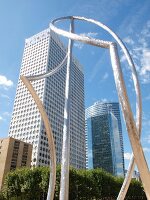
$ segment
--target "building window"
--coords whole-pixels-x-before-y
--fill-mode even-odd
[[[13,152],[12,157],[11,163],[10,170],[16,169],[18,156],[19,149],[20,143],[19,141],[15,141],[14,144]]]

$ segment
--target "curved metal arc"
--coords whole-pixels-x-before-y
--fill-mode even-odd
[[[109,28],[105,25],[99,22],[92,19],[88,19],[83,17],[73,16],[73,20],[74,19],[82,20],[90,22],[95,24],[99,26],[111,34],[118,43],[122,49],[131,68],[133,79],[135,89],[136,93],[136,116],[136,126],[138,131],[137,131],[139,135],[141,134],[141,130],[142,106],[141,96],[140,87],[136,71],[133,61],[126,47],[118,36]],[[119,194],[118,199],[124,199],[125,196],[131,180],[132,175],[134,168],[134,159],[131,158],[131,160],[129,166],[129,172],[124,181],[124,183]],[[75,34],[69,33],[60,29],[56,28],[55,27],[53,24],[58,21],[60,21],[64,19],[68,19],[72,18],[72,16],[67,16],[69,17],[65,17],[57,19],[52,21],[52,24],[50,24],[51,29],[55,32],[69,38],[74,39],[74,37],[76,37],[75,40],[83,41],[82,40],[83,37],[77,38],[77,35]],[[94,39],[90,39],[90,44],[94,43],[95,46],[95,42],[97,42],[99,41]],[[85,42],[85,40],[89,40],[89,38],[85,37],[83,42]],[[124,194],[124,198],[123,196]]]
[[[81,42],[85,42],[87,39],[87,44],[89,39],[91,45],[95,45],[96,42],[97,44],[97,46],[102,46],[99,44],[100,42],[104,48],[109,48],[109,47],[112,43],[113,42],[95,39],[83,36],[79,36],[76,34],[65,31],[55,27],[54,24],[56,22],[60,21],[64,19],[75,19],[82,20],[93,23],[96,25],[97,25],[105,30],[112,35],[112,36],[118,43],[122,49],[125,55],[129,65],[131,67],[133,79],[134,84],[136,92],[137,98],[137,104],[138,104],[137,108],[139,108],[139,112],[136,117],[140,119],[138,121],[137,119],[137,124],[139,124],[139,132],[141,132],[141,122],[142,104],[141,95],[139,82],[138,79],[137,74],[134,63],[131,57],[129,52],[126,47],[122,41],[117,35],[116,33],[115,33],[109,28],[105,25],[100,22],[96,21],[97,20],[89,19],[84,17],[76,16],[68,16],[60,18],[59,18],[52,21],[50,25],[50,28],[55,32],[58,34],[59,34],[74,40],[80,40]],[[105,45],[103,46],[106,42],[106,47]]]
[[[73,17],[75,16],[66,16],[64,17],[60,17],[51,21],[52,24],[56,23],[54,22],[59,22],[60,21],[70,19],[70,20],[75,18]]]
[[[128,50],[120,38],[109,28],[105,25],[99,22],[98,23],[102,25],[101,26],[113,36],[118,43],[122,49],[125,55],[129,65],[131,67],[133,80],[134,85],[136,93],[136,122],[137,132],[140,138],[141,135],[142,119],[142,101],[140,89],[140,85],[139,83],[137,74],[134,63]],[[122,186],[118,196],[117,200],[122,200],[124,199],[126,194],[129,187],[130,181],[131,183],[132,175],[134,170],[135,162],[134,155],[132,154],[128,168],[128,172],[125,178]]]
[[[135,167],[135,161],[133,153],[132,154],[128,168],[126,176],[123,183],[120,191],[118,195],[117,200],[124,200],[125,197],[131,181],[133,172]]]
[[[101,26],[113,36],[118,43],[122,49],[125,55],[129,65],[131,67],[133,80],[134,85],[136,93],[136,121],[137,133],[139,136],[139,137],[141,136],[142,118],[142,100],[141,96],[140,87],[137,74],[134,63],[128,50],[124,44],[123,43],[121,39],[109,28],[105,25],[99,22],[98,23],[102,25]],[[134,171],[135,161],[133,154],[132,155],[128,168],[128,172],[125,178],[122,186],[118,196],[117,200],[122,200],[124,199],[126,194],[129,187],[130,182],[131,182],[133,171]]]
[[[45,73],[33,76],[26,76],[27,79],[31,81],[35,80],[39,80],[43,78],[46,78],[55,74],[60,70],[61,70],[63,66],[64,66],[68,56],[68,55],[67,53],[65,57],[59,65],[50,71]]]
[[[51,160],[50,165],[50,177],[49,186],[49,190],[48,194],[50,196],[46,199],[48,200],[53,200],[54,196],[56,180],[56,158],[55,145],[54,141],[51,127],[49,121],[48,117],[40,99],[36,93],[36,92],[28,79],[24,76],[20,76],[20,78],[32,96],[38,108],[40,113],[45,126],[46,133],[47,133],[48,142],[50,150],[50,156]]]
[[[66,37],[67,37],[73,40],[79,41],[84,43],[89,44],[96,46],[98,46],[104,48],[109,48],[109,47],[112,42],[108,41],[101,40],[97,39],[95,39],[85,36],[81,36],[74,33],[72,33],[62,30],[58,28],[53,25],[53,20],[52,23],[50,25],[51,30],[58,34],[63,36]]]
[[[136,93],[136,122],[137,132],[140,138],[141,135],[142,119],[142,100],[141,96],[140,87],[137,74],[134,63],[128,50],[124,44],[123,43],[121,39],[109,28],[105,25],[99,22],[98,21],[99,25],[100,25],[113,36],[118,43],[122,49],[125,55],[129,65],[131,67],[133,80],[134,85]],[[134,170],[135,162],[134,155],[132,154],[128,168],[128,172],[125,178],[122,186],[118,196],[117,200],[122,200],[124,199],[126,194],[129,187],[130,181],[131,183],[132,175]]]
[[[137,110],[136,117],[137,121],[136,122],[138,126],[139,132],[140,134],[141,132],[141,127],[142,119],[141,121],[142,115],[142,102],[141,98],[140,85],[139,83],[137,74],[134,63],[131,57],[129,52],[126,47],[122,41],[117,35],[116,33],[115,33],[109,28],[105,25],[100,22],[96,21],[97,20],[89,19],[84,17],[74,16],[66,16],[68,17],[64,17],[53,20],[51,24],[50,23],[50,28],[56,33],[72,39],[75,40],[81,39],[80,40],[81,42],[85,42],[82,40],[89,40],[89,38],[88,37],[78,36],[78,35],[73,33],[69,33],[66,31],[62,31],[62,30],[55,27],[54,24],[56,22],[65,19],[71,19],[71,18],[75,19],[82,20],[93,23],[97,25],[105,30],[111,34],[112,36],[118,43],[122,49],[125,55],[129,65],[131,68],[133,79],[133,80],[136,93],[137,106],[136,104]],[[94,46],[96,41],[99,47],[99,42],[104,43],[106,42],[104,41],[90,38],[90,44]],[[111,46],[112,42],[108,41],[105,43],[109,46],[105,47],[105,45],[102,47],[106,48],[109,48],[110,44]]]
[[[141,132],[141,122],[142,104],[141,95],[139,82],[138,79],[137,74],[134,63],[132,59],[128,50],[122,41],[117,35],[117,34],[113,32],[110,28],[100,22],[96,21],[97,20],[89,19],[84,17],[76,16],[68,16],[60,18],[59,18],[52,21],[50,25],[50,28],[55,32],[58,34],[59,34],[74,40],[80,40],[81,42],[85,42],[85,40],[87,40],[87,44],[89,39],[91,45],[95,45],[96,41],[97,42],[97,46],[102,46],[98,44],[101,43],[103,47],[105,48],[109,48],[109,47],[112,43],[113,42],[95,39],[83,36],[79,36],[76,34],[65,31],[55,27],[54,24],[55,22],[60,21],[64,19],[74,19],[83,20],[94,24],[97,25],[105,30],[112,35],[112,36],[118,43],[122,49],[125,55],[129,65],[131,67],[133,79],[134,84],[136,92],[137,102],[137,108],[139,108],[139,112],[136,117],[138,119],[137,122],[137,123],[139,127],[139,132]],[[105,45],[103,46],[106,42],[106,47]]]
[[[133,116],[129,102],[127,94],[123,77],[120,65],[119,58],[116,45],[111,45],[110,47],[110,51],[111,59],[114,75],[116,85],[119,97],[120,102],[122,106],[122,109],[126,123],[126,125],[128,132],[129,137],[134,154],[136,160],[137,166],[141,175],[141,177],[143,185],[147,198],[150,199],[150,192],[149,188],[150,180],[150,175],[146,160],[145,159],[144,153],[140,142],[139,137],[137,133],[137,129],[135,124]]]

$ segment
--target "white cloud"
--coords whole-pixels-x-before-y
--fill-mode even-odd
[[[134,50],[134,53],[137,54],[137,58],[136,59],[139,64],[139,69],[138,69],[141,80],[143,84],[145,84],[150,83],[150,48],[148,44],[148,42],[150,38],[150,34],[148,34],[150,31],[150,21],[147,21],[146,25],[144,27],[142,31],[141,29],[141,34],[139,34],[137,40],[138,38],[137,46]]]
[[[124,62],[126,59],[126,57],[123,53],[120,58],[120,62]]]
[[[4,86],[5,87],[10,87],[14,84],[13,83],[12,81],[7,79],[8,78],[2,75],[0,75],[0,85]]]
[[[10,118],[11,114],[9,112],[5,112],[3,113],[2,113],[0,117],[0,121],[6,121],[9,116]]]
[[[77,47],[78,49],[82,49],[84,45],[83,43],[75,41],[74,43],[74,47]]]
[[[127,36],[129,37],[124,38],[123,41],[128,44],[131,45],[135,44],[134,43],[134,42],[131,37]]]
[[[109,76],[108,72],[107,74],[106,72],[102,78],[102,80],[106,80]]]
[[[94,38],[99,34],[95,32],[89,32],[87,33],[83,33],[79,35],[89,37],[91,38]]]
[[[2,94],[0,96],[7,99],[10,99],[8,95]]]
[[[90,32],[88,33],[81,33],[80,36],[85,36],[91,38],[93,38],[99,34],[95,32]],[[76,41],[74,43],[74,47],[79,48],[77,49],[82,49],[84,47],[84,43]]]
[[[134,40],[130,37],[125,38],[124,41],[129,44],[130,50],[131,48],[130,53],[134,61],[137,71],[138,71],[141,82],[144,84],[150,83],[150,48],[149,44],[150,34],[150,21],[147,21],[147,22],[139,34],[137,34],[134,38]],[[123,62],[125,61],[125,57],[124,54],[121,58],[121,62]],[[134,42],[135,41],[137,42]]]
[[[100,102],[106,103],[104,102],[108,102],[109,101],[105,98],[104,98],[100,100],[102,101]]]
[[[10,116],[12,115],[8,112],[4,112],[3,115],[4,116]]]
[[[145,27],[141,32],[142,34],[148,37],[150,37],[150,31],[149,33],[150,24],[150,20],[148,20]]]
[[[150,73],[150,49],[143,49],[143,54],[141,60],[142,68],[141,66],[140,75],[143,76],[141,75],[145,76],[149,71]]]
[[[124,159],[126,160],[130,160],[132,153],[127,153],[129,152],[125,153],[124,154]]]

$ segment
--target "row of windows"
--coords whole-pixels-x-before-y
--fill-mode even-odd
[[[15,141],[14,144],[12,157],[11,161],[10,170],[15,169],[17,165],[17,161],[19,150],[20,142],[19,141]]]
[[[44,101],[45,107],[52,124],[53,133],[56,142],[57,160],[60,161],[61,154],[61,150],[63,126],[64,99],[65,79],[66,67],[63,67],[61,71],[58,74],[46,79],[46,86],[43,81],[38,85],[36,80],[33,84],[42,96],[43,98],[44,86],[46,90]],[[18,130],[16,129],[19,127],[23,129],[18,137],[22,137],[25,141],[32,141],[36,138],[31,134],[29,136],[29,132],[25,132],[26,128],[33,129],[33,130],[30,130],[31,133],[34,130],[34,125],[40,124],[38,127],[41,127],[40,120],[40,115],[36,111],[36,109],[34,105],[27,94],[27,90],[26,90],[20,81],[17,91],[16,102],[15,110],[14,111],[15,115],[18,115],[15,120],[16,124],[19,120],[22,126],[15,127],[17,125],[12,123],[12,129]],[[32,72],[39,73],[43,69],[40,65],[39,58],[43,57],[43,62],[47,60],[47,56],[46,45],[40,46],[35,45],[36,48],[26,48],[25,51],[22,70],[22,73],[34,73]],[[84,107],[78,107],[82,101],[82,97],[78,96],[73,103],[72,109],[74,113],[74,117],[72,117],[73,121],[72,126],[76,123],[76,126],[74,130],[71,126],[71,134],[77,136],[71,140],[71,144],[75,143],[75,147],[72,148],[71,151],[76,153],[73,156],[77,153],[84,154],[82,145],[82,141],[78,142],[80,133],[84,134],[83,130],[77,125],[77,123],[82,121],[78,115]],[[62,50],[58,43],[51,39],[51,47],[49,50],[49,61],[48,68],[54,67],[61,62],[65,55],[66,54],[64,50]],[[43,134],[40,139],[40,143],[34,144],[33,155],[33,162],[36,163],[36,154],[39,152],[41,156],[46,155],[45,153],[48,153],[48,145],[46,136]],[[73,63],[73,73],[72,77],[74,80],[72,81],[73,87],[73,92],[80,94],[80,92],[83,97],[82,89],[83,85],[82,86],[83,77],[79,74],[81,73]],[[79,157],[79,162],[75,158],[74,163],[78,164],[78,163],[83,161],[83,155],[82,158]],[[27,108],[22,108],[25,104]],[[84,138],[80,137],[80,140],[84,140]],[[40,149],[36,146],[40,144]],[[25,123],[21,122],[24,118]],[[18,105],[20,110],[18,114]],[[41,49],[44,49],[42,53],[41,54]],[[30,53],[33,49],[32,56]],[[39,119],[35,116],[39,115]],[[81,76],[79,78],[75,78],[78,76]],[[78,152],[76,148],[80,149]],[[27,134],[27,136],[22,134]],[[43,84],[41,88],[41,84]],[[24,99],[24,101],[21,100]]]
[[[42,45],[38,43],[37,42],[36,47],[34,45],[33,48],[26,48],[24,51],[24,55],[30,55],[31,57],[38,54],[38,56],[41,52],[42,55],[42,53],[46,53],[48,48],[48,41],[45,41],[44,45],[40,46]],[[39,52],[40,49],[40,53]],[[23,59],[24,61],[24,58]]]
[[[39,43],[41,47],[44,43],[45,45],[45,39],[48,39],[49,37],[50,36],[46,35],[44,37],[43,35],[43,39],[41,36],[37,37],[33,37],[27,40],[26,39],[25,50],[28,48],[34,48],[34,46],[38,43]]]

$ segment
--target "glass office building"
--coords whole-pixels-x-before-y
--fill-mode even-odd
[[[33,144],[32,160],[31,165],[33,166],[50,165],[50,157],[49,153],[48,142],[42,120],[39,112],[31,96],[19,78],[10,126],[9,135],[20,140]],[[66,49],[58,37],[57,37],[49,28],[25,40],[25,45],[20,74],[26,76],[45,73],[58,65],[64,58],[66,54]],[[71,99],[70,134],[71,145],[70,154],[70,164],[76,168],[85,168],[86,164],[85,141],[85,119],[84,96],[84,76],[82,68],[78,61],[73,56],[71,66]],[[63,128],[64,116],[65,85],[66,75],[66,66],[65,64],[58,73],[48,78],[31,82],[32,84],[43,103],[51,123],[53,133],[55,141],[57,163],[61,163],[62,149]]]
[[[101,167],[102,168],[111,173],[115,175],[119,175],[123,176],[124,174],[124,165],[123,146],[122,133],[120,116],[119,105],[118,103],[108,103],[96,102],[95,104],[90,107],[86,109],[86,162],[86,166],[88,169],[97,168]]]

